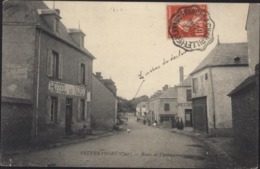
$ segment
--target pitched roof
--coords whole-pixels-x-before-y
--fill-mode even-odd
[[[29,24],[34,25],[40,25],[39,27],[49,32],[51,32],[51,30],[49,26],[46,21],[45,21],[41,15],[42,13],[46,13],[46,11],[50,13],[51,10],[47,10],[49,9],[47,5],[42,1],[38,1],[16,0],[9,0],[4,3],[3,8],[3,23]],[[94,59],[95,58],[88,50],[84,48],[80,48],[75,42],[70,35],[69,32],[65,26],[61,21],[59,24],[59,29],[56,34],[52,33],[52,35],[63,40],[86,54],[90,57]],[[58,16],[57,12],[55,12]]]
[[[163,91],[162,93],[162,90],[157,90],[150,98],[149,100],[153,100],[157,98],[162,95]]]
[[[92,77],[93,77],[98,81],[106,88],[112,93],[115,98],[117,98],[116,94],[105,84],[100,80],[102,79],[100,79],[93,73],[92,72]],[[94,82],[93,80],[92,83]]]
[[[164,91],[163,92],[159,97],[160,99],[163,98],[177,98],[177,94],[176,89],[175,87],[171,87],[166,90]]]
[[[177,85],[177,87],[187,86],[191,86],[191,76],[188,76],[187,78],[182,81],[182,82]]]
[[[227,95],[230,96],[231,96],[242,90],[247,87],[254,85],[256,85],[256,75],[252,75],[248,77],[247,77],[244,81],[237,86]]]
[[[248,47],[247,43],[243,43],[245,42],[241,43],[221,43],[217,44],[215,48],[211,51],[203,61],[190,73],[191,75],[207,67],[212,66],[247,66],[248,64]],[[236,58],[239,57],[237,62],[235,62],[235,58]]]
[[[141,102],[137,104],[136,108],[140,108],[145,107],[147,102]]]

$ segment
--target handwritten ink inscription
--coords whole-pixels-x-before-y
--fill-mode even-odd
[[[79,96],[85,96],[85,88],[80,86],[72,85],[59,82],[49,81],[49,91],[55,93],[70,95]]]
[[[162,65],[155,66],[150,69],[150,70],[143,74],[141,70],[140,73],[138,75],[139,79],[143,79],[144,81],[145,77],[146,76],[147,76],[153,72],[161,68],[161,66],[164,66],[172,61],[185,54],[186,52],[185,50],[182,54],[179,50],[179,54],[175,56],[171,55],[172,56],[168,59],[164,59],[162,63]]]

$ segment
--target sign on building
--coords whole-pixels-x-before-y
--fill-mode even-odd
[[[62,94],[74,96],[85,96],[85,88],[80,86],[73,85],[59,82],[51,81],[49,81],[49,84],[48,89],[50,92]]]

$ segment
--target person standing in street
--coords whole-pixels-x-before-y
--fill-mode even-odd
[[[178,116],[177,119],[176,125],[177,129],[180,129],[180,122]]]
[[[180,130],[183,130],[184,126],[183,123],[182,118],[180,118]]]

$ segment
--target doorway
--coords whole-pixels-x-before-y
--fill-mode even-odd
[[[68,135],[72,134],[72,99],[70,98],[66,98],[66,114],[65,119],[66,117],[65,122],[65,134]]]
[[[193,99],[193,105],[192,103],[193,109],[192,107],[193,113],[193,127],[195,131],[200,131],[208,134],[208,128],[207,111],[207,98],[205,97],[201,97],[203,98],[199,98]]]
[[[192,127],[193,126],[192,121],[192,110],[190,109],[185,109],[185,127]]]

